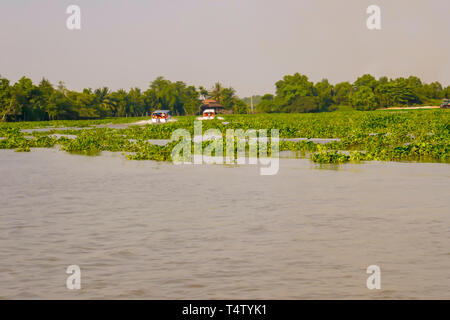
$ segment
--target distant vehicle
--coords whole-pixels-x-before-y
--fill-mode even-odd
[[[444,99],[442,104],[441,104],[440,108],[444,108],[449,109],[450,107],[450,99]]]
[[[216,115],[215,110],[213,109],[205,109],[203,112],[203,119],[214,119]]]
[[[152,113],[152,123],[166,123],[171,118],[169,110],[157,110]]]

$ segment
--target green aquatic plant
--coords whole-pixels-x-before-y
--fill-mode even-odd
[[[167,161],[171,161],[171,153],[173,145],[171,144],[164,146],[155,145],[147,142],[141,142],[136,145],[135,153],[127,155],[127,158],[131,160],[144,160]]]
[[[343,154],[337,151],[322,151],[312,155],[312,158],[311,158],[313,162],[322,163],[344,163],[349,161],[350,160],[350,156],[345,154]]]
[[[17,152],[29,152],[31,151],[29,146],[22,146],[18,148],[14,151]]]
[[[321,113],[313,114],[267,114],[245,115],[223,115],[224,120],[216,119],[202,122],[203,133],[213,128],[222,132],[224,140],[226,129],[241,129],[245,131],[251,129],[278,129],[280,137],[280,151],[292,151],[303,157],[310,155],[312,161],[323,163],[340,163],[348,161],[405,161],[450,162],[450,110],[438,110],[346,112]],[[94,120],[33,122],[0,123],[0,149],[15,149],[26,150],[32,148],[49,148],[59,145],[64,151],[85,154],[98,154],[102,151],[123,152],[128,153],[128,159],[170,161],[174,142],[163,146],[151,144],[151,139],[171,139],[172,133],[177,129],[186,129],[193,137],[195,116],[176,117],[176,121],[158,125],[142,125],[130,124],[141,119],[125,118]],[[310,141],[285,141],[286,138],[336,138],[340,140],[321,144]],[[22,132],[22,129],[40,128],[41,131]],[[211,142],[203,142],[204,149]],[[106,127],[109,122],[115,126]],[[41,129],[50,126],[46,132]],[[270,146],[267,151],[270,155]]]

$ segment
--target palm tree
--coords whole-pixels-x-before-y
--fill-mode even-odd
[[[221,83],[217,82],[209,93],[210,97],[215,100],[219,103],[221,102],[224,89],[224,88]]]

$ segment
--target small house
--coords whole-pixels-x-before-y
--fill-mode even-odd
[[[213,99],[206,99],[202,101],[202,105],[200,107],[200,114],[203,114],[206,110],[210,110],[212,109],[215,114],[218,114],[222,112],[223,108],[223,106],[215,100]]]

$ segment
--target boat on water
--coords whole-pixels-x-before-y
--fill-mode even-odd
[[[205,109],[203,112],[203,119],[206,120],[211,120],[215,118],[216,116],[215,110],[213,109]]]
[[[168,110],[156,110],[152,113],[151,120],[152,118],[152,123],[165,123],[169,121],[171,117],[170,115],[170,111]]]
[[[441,104],[440,108],[446,109],[450,109],[450,99],[444,99],[442,104]]]

